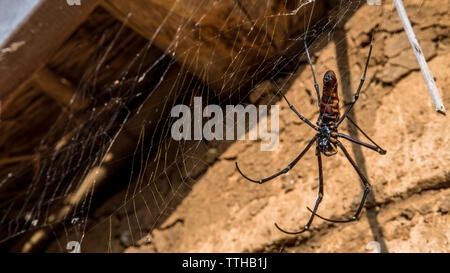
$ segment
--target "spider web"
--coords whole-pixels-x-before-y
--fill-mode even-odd
[[[76,91],[67,107],[63,109],[35,146],[35,160],[9,169],[0,179],[0,192],[12,191],[17,193],[8,200],[2,200],[0,204],[0,243],[7,247],[18,244],[28,251],[44,250],[51,244],[54,251],[68,251],[68,242],[73,241],[90,250],[103,251],[119,251],[142,240],[151,240],[148,235],[163,223],[206,170],[232,141],[181,140],[176,142],[171,136],[171,127],[175,119],[170,117],[170,109],[177,104],[186,104],[192,108],[193,98],[201,96],[204,104],[217,104],[223,107],[227,104],[273,104],[280,99],[277,88],[261,94],[261,87],[266,80],[274,80],[282,90],[287,90],[289,83],[295,78],[297,67],[307,64],[306,54],[302,47],[305,37],[312,53],[332,40],[334,32],[339,23],[361,6],[365,1],[332,1],[325,5],[324,15],[318,17],[319,1],[274,1],[254,2],[255,11],[262,8],[270,11],[257,13],[236,0],[231,4],[232,12],[241,14],[242,21],[224,23],[214,38],[233,41],[243,30],[248,38],[266,36],[265,43],[254,42],[241,47],[234,40],[231,56],[220,56],[224,50],[213,40],[202,41],[181,52],[177,49],[187,41],[186,33],[192,34],[190,21],[199,23],[219,6],[230,1],[214,1],[211,5],[206,1],[198,1],[193,7],[192,15],[178,25],[177,31],[165,48],[159,48],[156,42],[179,4],[175,2],[151,38],[145,41],[126,26],[134,15],[129,13],[123,22],[112,20],[107,27],[95,31],[97,21],[85,23],[85,29],[90,29],[95,51],[85,54],[83,72],[72,76],[77,82]],[[227,58],[232,60],[221,78],[211,79],[212,72]],[[208,65],[201,67],[202,49],[206,46],[211,47]],[[290,34],[284,23],[303,24],[306,28]],[[55,60],[52,65],[55,70],[60,65],[68,70],[80,66],[75,62],[70,64],[59,64]],[[264,25],[275,25],[271,31],[256,33]],[[120,53],[126,60],[117,65]],[[108,15],[101,9],[99,19]],[[281,47],[272,47],[274,41]],[[282,9],[269,10],[278,6]]]

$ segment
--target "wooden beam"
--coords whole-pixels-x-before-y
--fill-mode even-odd
[[[35,155],[23,155],[21,156],[10,157],[4,158],[0,158],[0,166],[9,165],[7,164],[12,164],[25,161],[31,161],[34,157],[35,159]]]
[[[126,21],[129,26],[146,38],[160,49],[170,55],[191,72],[210,86],[217,92],[229,94],[244,86],[252,80],[257,82],[256,72],[264,71],[260,65],[265,64],[273,70],[273,59],[285,53],[295,38],[306,29],[311,14],[311,25],[324,11],[324,1],[317,2],[312,13],[312,3],[307,1],[283,1],[227,0],[219,1],[207,0],[203,1],[149,0],[132,1],[122,0],[105,0],[102,4],[104,8],[121,21]]]
[[[81,5],[77,6],[71,6],[65,1],[41,0],[15,29],[6,39],[0,42],[0,84],[0,100],[4,100],[12,92],[17,89],[24,87],[35,73],[44,66],[56,51],[87,17],[102,0],[98,0],[82,1]],[[20,8],[21,3],[12,1],[8,4],[11,10],[15,10]]]
[[[47,95],[53,98],[56,102],[60,104],[68,107],[74,110],[80,110],[84,108],[88,105],[88,102],[82,98],[78,98],[74,96],[76,92],[76,88],[68,81],[58,75],[49,69],[45,67],[39,71],[34,79],[34,81],[39,88]]]

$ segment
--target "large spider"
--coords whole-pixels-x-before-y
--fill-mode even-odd
[[[337,81],[335,73],[331,70],[326,72],[323,78],[323,89],[322,98],[320,98],[319,90],[307,45],[305,40],[305,47],[313,78],[318,101],[318,105],[320,109],[320,113],[315,125],[301,115],[287,99],[284,94],[280,92],[292,111],[304,122],[317,131],[317,132],[304,149],[286,168],[264,179],[256,180],[250,178],[243,174],[236,161],[237,169],[241,175],[249,181],[261,184],[271,180],[282,174],[287,173],[290,169],[294,167],[315,142],[316,144],[316,155],[318,160],[319,178],[319,189],[318,196],[313,210],[307,209],[312,213],[309,220],[302,230],[295,232],[287,231],[281,228],[275,223],[275,226],[281,231],[288,234],[299,234],[308,230],[315,216],[330,222],[341,223],[349,222],[357,220],[365,203],[366,197],[370,191],[371,185],[357,166],[355,162],[339,139],[342,138],[375,151],[383,155],[387,152],[378,145],[364,133],[348,115],[349,112],[357,100],[365,79],[366,73],[372,50],[372,43],[371,43],[363,74],[353,99],[346,109],[343,115],[340,117],[339,106],[339,100],[337,88]],[[361,201],[357,210],[352,218],[344,220],[335,220],[323,217],[316,213],[319,205],[323,197],[323,179],[321,153],[327,156],[335,155],[338,151],[339,147],[358,174],[364,185],[364,192]],[[373,145],[362,142],[344,134],[338,132],[338,127],[346,117],[363,135],[367,137]]]

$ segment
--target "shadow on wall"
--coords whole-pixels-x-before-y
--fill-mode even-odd
[[[344,30],[338,28],[335,33],[334,39],[336,46],[336,56],[340,56],[337,60],[338,69],[341,78],[339,80],[344,98],[343,101],[352,101],[356,91],[351,89],[351,85],[350,78],[351,80],[347,39]],[[374,207],[375,201],[375,194],[372,190],[367,197],[366,205],[367,217],[373,236],[374,241],[379,242],[380,246],[380,251],[387,254],[388,250],[382,235],[382,230],[377,219],[377,212]],[[361,170],[365,177],[367,177],[366,161],[362,152],[362,146],[352,143],[352,150],[359,168]],[[359,139],[359,135],[355,126],[351,126],[349,122],[347,122],[347,128],[349,133],[352,138]],[[348,115],[357,125],[358,119],[355,111],[350,111]],[[366,87],[368,84],[366,81]],[[344,26],[345,22],[342,23]]]

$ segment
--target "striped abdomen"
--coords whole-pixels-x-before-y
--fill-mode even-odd
[[[330,70],[326,72],[323,78],[323,91],[320,108],[320,113],[323,117],[323,122],[327,124],[330,122],[336,123],[340,117],[339,106],[339,98],[338,94],[337,87],[338,86],[336,76],[334,72]]]

